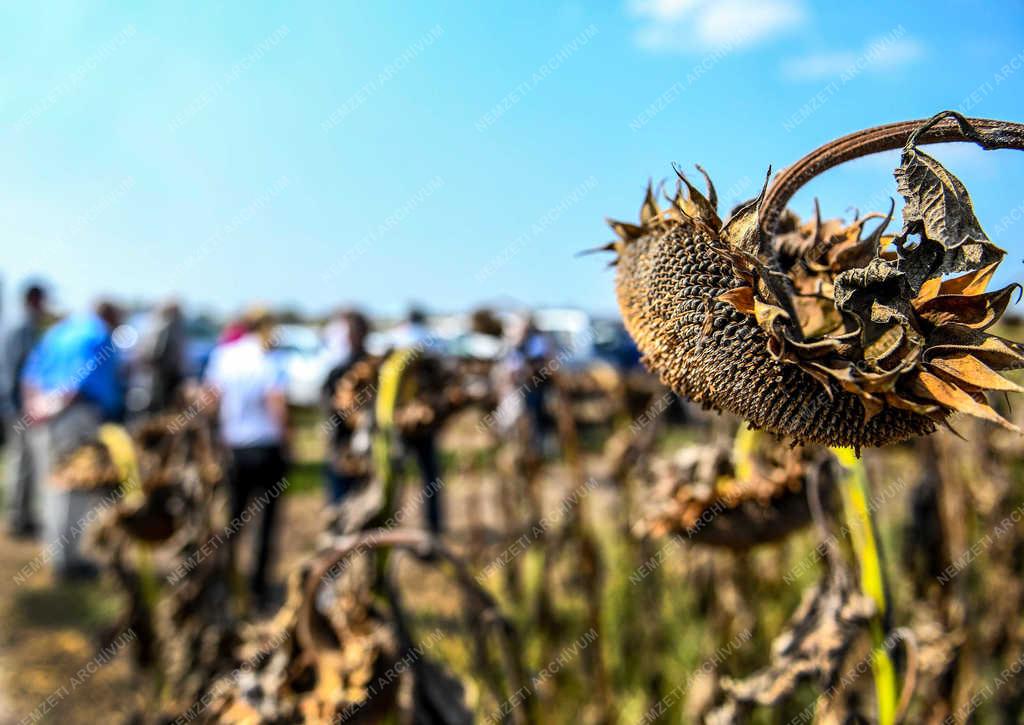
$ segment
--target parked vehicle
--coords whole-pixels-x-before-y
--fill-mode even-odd
[[[287,395],[289,403],[299,406],[312,406],[318,404],[322,387],[333,365],[332,354],[315,328],[298,324],[282,324],[275,331],[275,353],[284,369],[287,380]]]

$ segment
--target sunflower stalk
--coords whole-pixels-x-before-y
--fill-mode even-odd
[[[597,539],[589,511],[587,497],[582,495],[570,515],[569,522],[574,540],[578,543],[578,565],[584,584],[587,610],[586,621],[599,640],[597,645],[586,649],[584,653],[595,686],[594,697],[599,710],[601,722],[611,722],[616,718],[608,666],[604,652],[604,612],[605,580],[607,565]],[[556,422],[564,459],[570,472],[575,491],[582,492],[587,488],[587,476],[577,426],[561,379],[556,379]]]
[[[401,350],[392,354],[384,364],[380,373],[380,389],[376,402],[376,418],[379,426],[372,442],[372,451],[374,468],[383,492],[383,502],[380,510],[370,525],[386,528],[396,513],[400,497],[396,468],[394,443],[397,437],[394,420],[395,413],[404,379],[404,373],[410,361],[416,354],[414,350]],[[390,552],[384,550],[378,559],[377,582],[382,585],[386,577]]]
[[[860,575],[861,591],[874,602],[876,612],[869,626],[872,640],[872,668],[876,696],[879,725],[893,725],[896,721],[898,694],[894,665],[886,644],[890,629],[891,615],[889,604],[889,590],[885,575],[881,546],[870,503],[870,493],[867,472],[862,460],[849,448],[832,448],[843,472],[839,482],[846,527],[849,532]]]

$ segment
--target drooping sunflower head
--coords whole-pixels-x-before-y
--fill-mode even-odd
[[[825,509],[831,508],[833,485],[837,474],[834,456],[820,447],[786,447],[777,445],[768,435],[740,430],[731,450],[715,443],[685,447],[669,458],[657,458],[645,463],[650,484],[645,496],[643,515],[633,529],[636,535],[656,537],[671,534],[701,544],[743,549],[778,540],[809,524],[812,518],[808,489],[813,487],[819,504]]]
[[[780,209],[778,188],[792,181],[791,168],[723,223],[717,213],[716,193],[708,178],[706,196],[682,177],[669,207],[663,210],[649,185],[637,224],[610,222],[619,239],[610,246],[617,254],[616,292],[625,323],[644,355],[646,364],[676,391],[706,406],[740,415],[754,427],[796,440],[836,446],[878,446],[931,432],[959,411],[1014,428],[986,404],[985,391],[1020,391],[997,372],[1024,366],[1024,346],[988,332],[1009,305],[1017,285],[989,292],[987,286],[1005,253],[991,242],[979,226],[963,184],[916,145],[937,140],[973,140],[987,147],[1024,146],[1024,135],[990,137],[960,117],[950,125],[941,114],[929,122],[900,128],[882,139],[882,148],[905,145],[896,176],[904,201],[904,227],[898,235],[885,234],[890,215],[872,214],[848,224],[816,218],[806,224]],[[879,139],[866,131],[864,149],[879,150]],[[844,160],[859,155],[846,144],[837,158]],[[818,153],[816,170],[833,166]]]

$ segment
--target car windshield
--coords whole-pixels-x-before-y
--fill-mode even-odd
[[[282,325],[275,331],[275,346],[278,350],[312,355],[320,351],[324,347],[318,332],[312,328],[295,325]]]

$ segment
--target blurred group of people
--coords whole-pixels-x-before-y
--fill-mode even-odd
[[[371,356],[366,348],[371,324],[361,312],[350,310],[338,314],[326,328],[335,336],[335,348],[342,351],[343,357],[326,378],[322,395],[327,417],[328,445],[325,480],[328,502],[339,504],[371,478],[365,468],[352,463],[369,458],[372,430],[388,434],[393,466],[400,467],[409,459],[417,468],[424,495],[422,499],[426,527],[437,535],[443,531],[443,518],[441,470],[437,440],[439,425],[432,425],[427,411],[423,425],[393,419],[397,412],[411,401],[427,408],[433,403],[444,408],[443,391],[422,389],[432,385],[440,387],[444,382],[431,372],[438,368],[439,342],[428,327],[426,315],[415,307],[388,335],[387,348],[371,386],[373,402],[349,391],[349,396],[339,395],[339,384]],[[526,442],[539,456],[544,433],[552,427],[546,404],[550,378],[542,370],[552,358],[554,348],[549,337],[539,330],[529,315],[522,315],[503,324],[494,318],[482,334],[499,339],[501,351],[488,384],[496,391],[502,415],[496,417],[494,434],[505,436],[516,424],[525,423],[530,433]],[[391,389],[396,374],[404,378]]]
[[[34,283],[24,290],[22,315],[3,341],[3,405],[6,445],[6,499],[9,533],[19,537],[41,537],[52,553],[55,575],[69,579],[93,577],[97,570],[81,551],[82,522],[100,502],[96,491],[63,488],[54,481],[53,471],[77,448],[96,439],[102,425],[124,423],[127,417],[182,409],[198,398],[203,401],[228,458],[228,489],[232,521],[259,500],[261,506],[246,518],[255,527],[249,589],[258,601],[268,597],[268,575],[278,527],[278,499],[287,483],[292,434],[285,369],[277,350],[275,321],[266,310],[255,309],[224,327],[202,371],[187,370],[185,359],[186,335],[181,308],[173,301],[155,309],[141,331],[124,324],[122,309],[106,300],[86,311],[59,318],[50,311],[46,287]],[[323,329],[324,341],[337,363],[322,382],[327,443],[325,486],[327,502],[341,505],[371,477],[367,470],[352,470],[352,459],[369,460],[373,436],[383,429],[398,429],[391,417],[396,406],[433,384],[430,378],[414,380],[405,367],[440,359],[440,350],[422,311],[415,309],[387,335],[386,353],[372,357],[367,347],[372,325],[364,313],[350,309],[335,315]],[[551,354],[551,344],[527,319],[505,331],[506,351],[497,368],[500,389],[521,402],[538,431],[543,427],[545,384],[524,385]],[[444,527],[436,427],[424,426],[394,435],[394,455],[415,464],[426,495],[423,501],[425,525],[439,535]],[[354,416],[337,406],[337,386],[351,371],[376,356],[366,400],[357,401],[366,415]]]
[[[14,537],[42,538],[57,577],[66,580],[93,578],[97,567],[82,553],[83,524],[103,501],[103,493],[94,489],[64,487],[53,473],[78,448],[99,438],[102,426],[124,424],[128,415],[152,415],[183,407],[188,374],[185,365],[185,333],[180,306],[172,302],[156,308],[141,333],[123,322],[123,313],[116,304],[103,300],[86,312],[58,318],[49,311],[46,288],[36,283],[25,290],[23,316],[4,341],[4,418],[5,422],[8,529]],[[200,396],[215,412],[216,430],[229,456],[229,497],[232,520],[239,518],[255,497],[284,484],[287,462],[288,415],[283,374],[273,357],[273,323],[268,313],[254,312],[228,327],[211,355],[202,378],[192,381]],[[259,522],[249,587],[257,598],[265,596],[277,501],[276,493],[251,518]]]
[[[329,504],[340,505],[370,479],[370,470],[352,463],[369,458],[373,432],[391,428],[391,410],[418,392],[410,374],[403,380],[398,380],[412,364],[421,365],[435,361],[437,344],[428,327],[425,313],[415,307],[402,322],[391,331],[388,337],[388,349],[379,367],[378,379],[371,381],[366,389],[371,393],[339,406],[336,394],[341,380],[370,356],[366,346],[371,327],[366,315],[356,310],[346,310],[337,315],[327,329],[337,336],[336,348],[342,352],[342,357],[326,378],[322,392],[322,398],[327,418],[324,428],[328,433],[328,447],[325,465],[326,494]],[[412,458],[417,466],[425,495],[423,500],[426,527],[437,535],[442,532],[441,475],[435,429],[426,427],[392,436],[394,464],[399,465],[407,458]],[[389,380],[395,384],[394,396],[385,391],[392,387]]]

